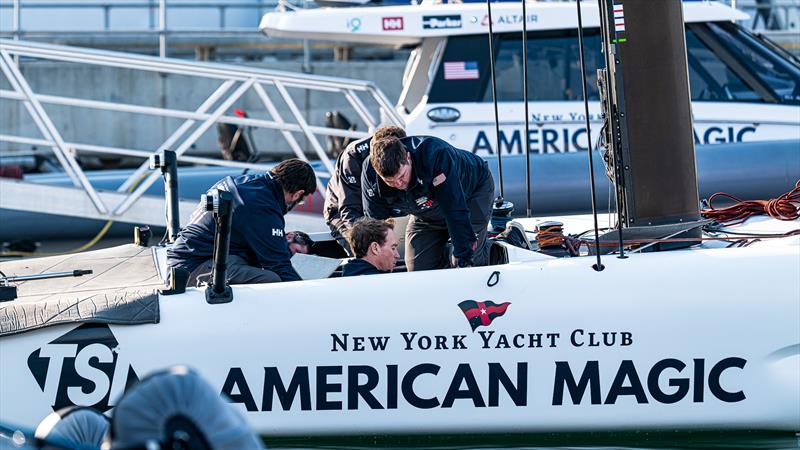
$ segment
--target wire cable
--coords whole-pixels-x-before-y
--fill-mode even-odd
[[[744,222],[751,217],[759,215],[767,215],[775,219],[783,221],[791,221],[800,218],[800,179],[792,190],[776,198],[769,200],[742,200],[728,193],[718,192],[712,195],[708,200],[708,208],[701,211],[702,217],[711,219],[725,225],[736,225]],[[713,201],[718,198],[725,198],[735,201],[734,205],[718,209],[713,207]]]
[[[577,0],[578,28],[581,80],[585,111],[587,142],[587,151],[589,159],[590,185],[591,201],[595,235],[595,242],[599,242],[599,230],[597,210],[595,194],[595,181],[592,152],[592,145],[589,110],[586,83],[584,43],[583,29],[581,7],[581,0]],[[604,267],[601,261],[600,252],[596,252],[597,263],[593,265],[595,271],[602,271]]]

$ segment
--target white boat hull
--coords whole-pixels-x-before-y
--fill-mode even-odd
[[[76,325],[51,327],[0,339],[0,421],[33,426],[51,411],[57,397],[78,404],[112,406],[123,392],[131,370],[139,377],[177,363],[195,367],[215,388],[230,395],[258,433],[273,436],[351,435],[373,434],[659,430],[800,430],[800,246],[794,245],[694,250],[632,255],[629,259],[604,258],[605,271],[594,272],[589,258],[555,259],[539,256],[530,261],[490,267],[236,287],[232,304],[208,305],[201,290],[162,299],[160,324],[108,327],[119,345],[74,339]],[[464,300],[511,302],[505,314],[473,331],[458,304]],[[500,282],[489,288],[486,281],[498,270]]]

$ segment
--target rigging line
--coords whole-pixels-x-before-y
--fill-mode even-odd
[[[495,69],[494,58],[493,22],[491,8],[491,0],[487,0],[487,16],[489,31],[489,57],[491,76],[492,94],[495,120],[496,142],[498,165],[498,169],[500,196],[496,201],[497,205],[501,204],[504,197],[504,186],[502,166],[502,152],[500,146],[500,134],[499,119]]]
[[[600,29],[601,47],[603,50],[606,69],[604,86],[608,108],[605,112],[608,116],[604,126],[610,127],[606,134],[611,153],[609,160],[612,162],[614,171],[613,187],[615,195],[615,205],[617,216],[617,223],[619,254],[617,258],[622,259],[626,259],[623,243],[623,236],[622,229],[623,219],[622,210],[624,203],[623,194],[619,184],[623,183],[622,162],[618,152],[613,151],[616,140],[616,133],[617,129],[614,125],[615,116],[614,115],[611,91],[611,61],[612,55],[609,48],[603,47],[602,42],[603,37],[610,36],[608,29],[609,19],[606,8],[599,7],[600,21]]]
[[[530,151],[529,128],[529,107],[528,103],[529,99],[528,87],[527,40],[527,13],[526,6],[527,0],[521,0],[522,4],[522,23],[523,27],[522,40],[523,83],[523,94],[525,121],[525,133],[523,141],[525,142],[526,182],[527,204],[526,217],[531,217],[532,215],[530,159],[531,155]]]
[[[579,49],[581,77],[582,90],[584,100],[587,140],[587,151],[589,158],[590,184],[592,210],[594,226],[595,242],[599,243],[599,231],[597,209],[595,194],[595,180],[593,164],[591,132],[590,128],[589,111],[586,83],[583,27],[582,23],[581,4],[581,0],[577,0],[578,27]],[[597,250],[596,255],[597,262],[592,266],[595,271],[602,271],[604,267],[601,262],[600,252]]]

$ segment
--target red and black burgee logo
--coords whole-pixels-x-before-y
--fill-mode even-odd
[[[505,314],[510,302],[505,302],[498,305],[491,301],[483,301],[465,300],[458,304],[471,326],[473,332],[480,326],[487,326],[491,324],[494,319]]]

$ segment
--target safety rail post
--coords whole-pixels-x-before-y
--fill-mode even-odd
[[[167,225],[167,239],[169,243],[174,243],[180,230],[179,198],[177,166],[177,160],[175,152],[170,150],[165,150],[160,154],[155,154],[150,157],[150,169],[159,169],[164,179],[164,184],[166,203]]]
[[[205,204],[206,211],[212,212],[216,223],[216,229],[214,238],[213,261],[211,280],[205,291],[206,301],[210,304],[230,303],[233,299],[232,291],[227,282],[227,267],[233,211],[233,196],[230,192],[214,189],[210,195],[204,194],[200,203]]]

